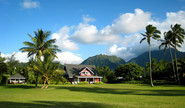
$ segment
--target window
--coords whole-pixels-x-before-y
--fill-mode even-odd
[[[86,72],[85,74],[90,74],[90,72]]]
[[[83,74],[85,74],[85,72],[80,73]]]

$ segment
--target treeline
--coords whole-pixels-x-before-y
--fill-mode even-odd
[[[149,63],[146,63],[146,68],[143,67],[136,64],[130,63],[126,63],[128,64],[121,64],[114,70],[110,70],[108,66],[98,67],[97,68],[101,76],[103,76],[103,77],[102,81],[106,83],[150,83],[150,75],[149,71],[150,67]],[[175,79],[173,71],[172,63],[165,60],[157,61],[154,57],[152,60],[152,68],[153,74],[152,72],[154,83],[161,83],[174,84],[178,84],[178,83]],[[181,59],[180,57],[178,60],[179,77],[182,84],[185,84],[185,58]],[[173,61],[174,63],[176,62],[174,61]]]

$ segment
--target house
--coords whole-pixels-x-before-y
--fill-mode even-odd
[[[25,83],[26,78],[18,73],[8,78],[9,79],[9,83],[12,84],[20,84]]]
[[[64,69],[66,72],[65,76],[71,83],[72,84],[76,84],[83,81],[87,81],[89,84],[93,84],[93,83],[101,81],[101,79],[104,77],[101,77],[95,66],[96,65],[81,65],[69,64],[65,64]]]

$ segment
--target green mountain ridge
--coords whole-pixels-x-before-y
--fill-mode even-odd
[[[133,58],[127,62],[125,62],[125,60],[116,56],[102,55],[102,54],[91,57],[90,57],[82,62],[81,64],[88,65],[93,65],[102,67],[104,66],[108,66],[111,70],[115,70],[114,69],[121,64],[132,63],[136,63],[140,66],[141,66],[145,67],[145,63],[149,62],[149,57],[148,53],[150,52],[144,52],[144,53],[135,58]],[[164,54],[164,50],[159,50],[151,51],[152,58],[158,59],[156,60],[159,61],[163,59],[167,61],[167,62],[171,62],[171,58],[169,49],[167,49],[166,52],[166,54]],[[185,57],[185,52],[181,52],[177,51],[177,58],[181,58]],[[173,58],[175,58],[174,55],[175,55],[175,51],[176,50],[172,49]]]
[[[166,54],[164,54],[164,50],[157,50],[151,51],[151,56],[152,60],[154,58],[158,60],[156,61],[165,60],[168,62],[171,62],[171,57],[169,49],[167,49],[166,52]],[[135,58],[132,59],[128,61],[128,63],[132,62],[130,63],[136,63],[140,66],[141,66],[145,67],[145,63],[149,62],[149,52],[144,52],[144,53]],[[181,58],[185,57],[185,52],[176,51],[178,52],[176,52],[177,58]],[[175,49],[171,49],[172,51],[173,58],[175,59]]]
[[[97,56],[90,57],[82,62],[81,64],[86,65],[93,65],[103,67],[103,66],[107,66],[111,69],[113,70],[119,66],[121,64],[125,64],[126,63],[125,60],[121,59],[123,58],[119,58],[116,56],[111,56],[105,55],[99,54],[101,55],[95,55]]]

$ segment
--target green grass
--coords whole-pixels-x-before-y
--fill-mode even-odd
[[[83,108],[112,108],[135,107],[141,107],[141,108],[145,107],[147,108],[151,107],[160,108],[158,107],[165,108],[181,108],[185,106],[185,86],[175,85],[157,85],[154,87],[150,87],[150,85],[140,84],[115,84],[93,85],[51,85],[46,89],[35,89],[33,84],[29,84],[25,85],[0,85],[0,108],[7,107],[42,107],[44,108],[51,107],[74,108],[72,107]],[[43,85],[39,85],[40,88]]]

